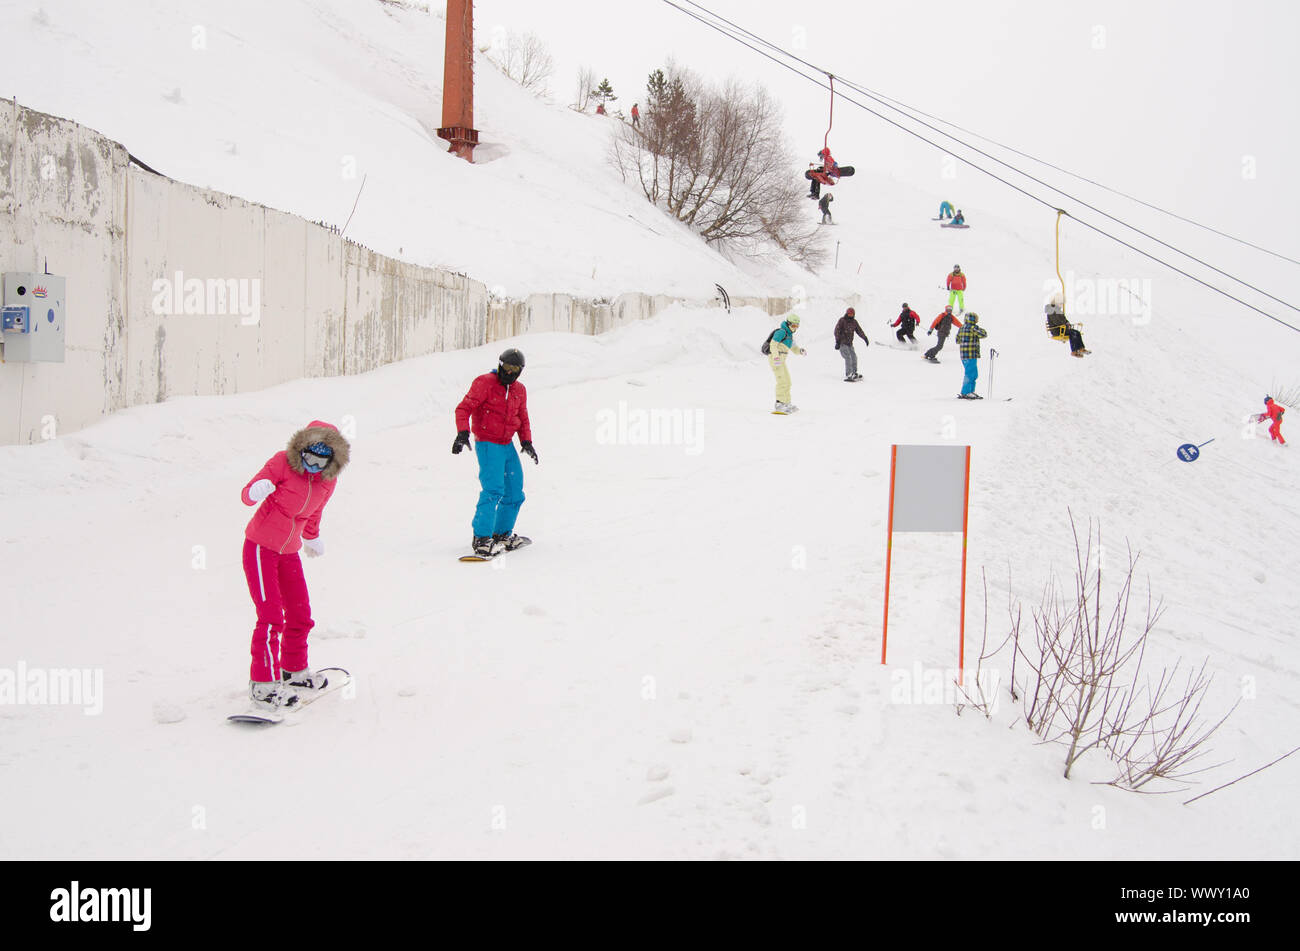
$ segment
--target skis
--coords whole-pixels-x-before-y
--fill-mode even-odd
[[[503,547],[500,547],[492,553],[485,556],[475,553],[459,556],[458,560],[462,562],[483,562],[492,560],[509,551]],[[516,550],[531,544],[531,539],[519,535],[519,540],[514,549],[508,550]]]
[[[246,712],[228,716],[227,720],[231,722],[263,724],[276,724],[282,722],[287,714],[297,711],[326,695],[335,692],[351,682],[350,672],[345,669],[337,667],[318,668],[317,673],[325,674],[327,678],[326,686],[318,690],[299,690],[299,701],[292,706],[265,710],[253,704]]]

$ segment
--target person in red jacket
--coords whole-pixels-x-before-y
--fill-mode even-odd
[[[904,301],[899,317],[888,326],[901,328],[896,332],[896,337],[900,343],[910,342],[915,348],[916,342],[914,335],[914,328],[920,321],[919,315],[914,311],[910,309],[908,304]]]
[[[260,505],[246,527],[242,562],[257,615],[251,646],[250,695],[255,705],[282,707],[295,705],[299,698],[295,688],[317,689],[324,681],[309,668],[307,641],[312,621],[309,597],[298,552],[305,549],[309,557],[324,555],[324,547],[320,537],[321,514],[336,488],[338,477],[350,458],[350,445],[333,424],[315,420],[292,436],[285,450],[275,454],[243,488],[241,498],[245,505]]]
[[[1287,444],[1280,432],[1280,426],[1284,412],[1284,407],[1274,401],[1270,396],[1265,396],[1265,412],[1257,416],[1257,421],[1261,422],[1267,419],[1271,419],[1272,423],[1269,429],[1271,440],[1276,441],[1281,447]]]
[[[953,271],[947,276],[946,287],[950,292],[948,304],[950,308],[956,301],[958,313],[964,311],[964,291],[967,286],[966,276],[962,272],[959,265],[955,265]]]
[[[524,499],[522,466],[512,440],[517,432],[520,438],[520,449],[536,463],[540,461],[532,443],[525,386],[517,382],[525,363],[523,354],[513,347],[500,354],[498,369],[476,378],[455,412],[458,433],[451,450],[455,455],[470,445],[471,427],[475,440],[474,448],[479,462],[480,494],[472,524],[472,544],[474,553],[486,558],[504,550],[509,551],[529,543],[529,539],[512,532]]]

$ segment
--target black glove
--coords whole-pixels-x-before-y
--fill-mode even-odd
[[[470,445],[470,431],[459,431],[452,447],[452,453],[457,454]]]
[[[931,330],[927,330],[927,336],[930,335],[932,335],[933,331],[933,329],[929,329]]]
[[[525,454],[532,458],[535,464],[539,463],[538,455],[531,441],[527,441],[521,440],[521,451]]]

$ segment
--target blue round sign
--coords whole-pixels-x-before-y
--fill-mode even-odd
[[[1187,443],[1179,447],[1177,451],[1178,458],[1186,462],[1191,462],[1196,460],[1199,456],[1199,449],[1195,444]]]

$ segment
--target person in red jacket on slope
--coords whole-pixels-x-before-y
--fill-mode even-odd
[[[1262,422],[1266,419],[1271,419],[1272,423],[1269,429],[1271,440],[1276,442],[1281,446],[1285,446],[1286,442],[1280,431],[1280,426],[1285,409],[1270,397],[1266,395],[1265,400],[1266,411],[1256,417],[1257,422]]]
[[[277,452],[243,488],[241,498],[245,505],[260,505],[245,530],[243,567],[258,617],[251,642],[250,695],[256,707],[279,708],[296,705],[299,698],[296,688],[319,689],[324,680],[308,666],[307,636],[314,625],[299,553],[304,549],[310,558],[325,554],[320,535],[321,514],[336,488],[338,476],[349,461],[350,445],[333,424],[315,420],[292,436],[285,451]]]
[[[500,354],[498,368],[476,378],[455,412],[458,433],[452,448],[453,455],[470,446],[471,427],[475,442],[474,447],[479,463],[480,494],[472,524],[472,545],[475,554],[485,558],[529,544],[531,540],[512,531],[524,499],[522,466],[512,440],[518,433],[521,451],[538,463],[538,455],[532,444],[526,390],[518,381],[525,364],[523,353],[513,347]]]
[[[948,303],[949,307],[956,303],[958,312],[964,312],[964,291],[967,286],[967,280],[959,265],[954,265],[954,270],[947,276],[946,287],[950,291]]]

